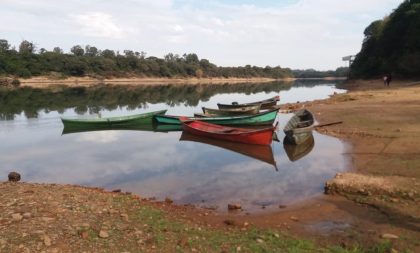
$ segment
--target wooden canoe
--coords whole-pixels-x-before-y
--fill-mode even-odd
[[[218,139],[235,142],[260,145],[270,145],[272,141],[272,136],[277,124],[274,126],[262,129],[254,129],[240,128],[228,127],[209,123],[200,121],[188,121],[188,118],[181,118],[183,131],[196,135],[201,136]]]
[[[225,116],[244,115],[248,115],[255,114],[259,113],[261,106],[260,104],[256,105],[253,105],[245,107],[238,108],[220,109],[215,109],[203,107],[202,108],[203,113],[207,115],[208,116]]]
[[[311,152],[315,144],[314,142],[314,138],[311,131],[306,133],[300,133],[300,135],[305,135],[307,136],[302,136],[300,137],[305,139],[298,145],[289,142],[289,140],[286,136],[283,141],[283,146],[286,153],[290,161],[296,161],[302,158]]]
[[[107,127],[111,128],[114,127],[129,126],[150,125],[153,123],[153,119],[154,115],[164,114],[168,110],[162,110],[158,111],[134,115],[114,117],[103,118],[81,119],[77,119],[61,118],[65,128],[71,129],[72,128],[77,128],[84,127],[85,129],[90,127],[94,129],[95,128],[101,128]]]
[[[277,170],[276,160],[275,162],[271,145],[254,145],[234,142],[221,140],[195,135],[185,132],[183,132],[180,137],[180,141],[191,141],[205,144],[219,147],[228,150],[250,157],[264,162],[274,166]]]
[[[208,117],[189,117],[189,120],[198,120],[214,124],[223,125],[272,125],[275,120],[277,116],[278,109],[268,111],[253,115],[233,116]],[[181,125],[181,121],[178,119],[183,116],[159,115],[155,115],[154,118],[158,124],[168,124]]]
[[[303,109],[296,112],[295,113],[295,114],[288,122],[285,126],[283,130],[289,140],[289,142],[294,144],[297,145],[305,141],[306,137],[305,133],[312,131],[314,127],[315,121],[312,113],[305,109]]]
[[[246,107],[254,105],[261,105],[260,109],[270,109],[278,103],[276,102],[280,100],[280,96],[276,96],[268,99],[255,102],[247,103],[242,103],[240,104],[236,102],[232,102],[232,104],[224,104],[218,103],[217,105],[219,109],[224,109],[239,108]]]

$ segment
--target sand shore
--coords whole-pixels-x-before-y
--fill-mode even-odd
[[[113,85],[122,85],[131,86],[148,85],[171,84],[175,85],[180,84],[222,84],[229,83],[233,84],[238,83],[253,83],[272,82],[280,80],[280,79],[266,78],[151,78],[147,77],[121,78],[113,78],[107,79],[103,78],[81,77],[72,77],[64,79],[53,79],[49,77],[34,77],[27,79],[19,79],[21,86],[27,86],[37,88],[47,88],[57,86],[64,86],[73,87],[78,86],[89,87],[100,84]],[[291,77],[286,79],[281,79],[282,81],[293,81]]]

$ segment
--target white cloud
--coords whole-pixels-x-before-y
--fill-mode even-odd
[[[106,13],[94,12],[90,13],[75,15],[70,16],[80,27],[83,34],[87,36],[99,37],[114,38],[121,38],[123,35],[123,29],[118,26],[113,19],[112,15]]]
[[[235,66],[248,64],[262,66],[267,65],[300,68],[332,69],[346,64],[340,60],[342,56],[356,53],[360,50],[364,28],[374,20],[382,18],[399,5],[404,0],[356,0],[350,1],[328,0],[300,0],[283,3],[265,1],[252,4],[235,4],[223,1],[160,0],[156,1],[136,0],[110,1],[94,0],[85,1],[75,0],[58,4],[52,0],[40,0],[35,3],[29,0],[2,0],[0,11],[0,22],[8,25],[2,29],[2,37],[17,45],[23,38],[35,41],[40,47],[51,48],[58,45],[64,48],[69,48],[76,44],[90,44],[102,49],[107,48],[116,50],[131,49],[137,51],[144,51],[151,55],[160,57],[169,52],[180,54],[192,52],[197,53],[200,58],[206,58],[218,65],[227,66]]]

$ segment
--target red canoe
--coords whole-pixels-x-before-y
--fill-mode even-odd
[[[237,128],[221,126],[221,125],[212,124],[200,121],[182,121],[182,126],[183,130],[192,134],[203,136],[211,138],[220,139],[229,141],[236,142],[251,144],[264,145],[270,145],[272,141],[272,136],[276,126],[262,129],[255,129]]]

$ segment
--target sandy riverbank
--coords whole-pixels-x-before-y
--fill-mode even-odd
[[[252,83],[273,82],[281,79],[266,78],[156,78],[144,77],[122,78],[113,78],[107,79],[103,78],[81,77],[73,77],[62,79],[53,79],[49,77],[34,77],[27,79],[19,79],[21,86],[25,86],[37,88],[48,88],[56,86],[64,86],[73,87],[78,86],[89,87],[94,86],[99,84],[114,85],[137,86],[167,84],[171,84],[175,85],[180,84],[222,84],[229,83],[233,84],[238,83]],[[280,81],[292,81],[295,79],[287,78]]]
[[[151,207],[161,211],[171,219],[181,223],[183,232],[186,227],[195,231],[209,230],[224,233],[250,231],[250,227],[275,230],[273,239],[284,233],[300,238],[311,238],[323,247],[327,245],[340,245],[350,249],[354,245],[365,247],[390,240],[388,251],[393,248],[397,250],[410,249],[414,252],[420,250],[419,238],[420,234],[418,213],[420,209],[417,199],[420,175],[420,86],[412,82],[394,82],[386,89],[380,81],[356,81],[346,85],[352,90],[346,94],[338,94],[327,100],[295,105],[295,107],[305,106],[313,112],[320,123],[342,120],[343,124],[317,129],[322,133],[335,136],[351,144],[351,148],[343,155],[348,156],[354,176],[338,177],[336,195],[328,195],[289,207],[281,207],[278,212],[258,215],[219,214],[211,211],[163,203],[144,201],[134,204],[135,196],[118,193],[108,193],[98,190],[72,186],[0,183],[0,250],[15,249],[25,253],[27,248],[33,251],[38,249],[53,252],[71,252],[71,250],[102,251],[111,245],[112,252],[130,251],[137,247],[147,252],[171,252],[168,247],[180,246],[186,252],[200,252],[196,245],[208,245],[203,233],[186,233],[175,230],[172,221],[170,227],[158,227],[159,222],[145,222],[150,218],[154,221],[154,211],[141,209]],[[378,191],[380,197],[370,187],[381,189],[382,182],[386,182],[387,189],[405,189],[406,193],[413,192],[411,196],[393,194],[390,199],[385,191]],[[257,241],[256,246],[261,247],[271,239],[255,235],[250,241]],[[242,252],[251,252],[252,245],[243,242]],[[359,187],[366,187],[370,194],[354,192]],[[352,180],[364,184],[351,188]],[[123,241],[129,242],[130,248],[121,248]],[[230,249],[238,249],[234,242],[229,241]],[[121,205],[121,196],[131,198]],[[160,237],[167,238],[166,243],[159,244]],[[140,215],[142,222],[133,219]],[[190,246],[189,240],[195,241]],[[382,238],[398,237],[394,239]]]

